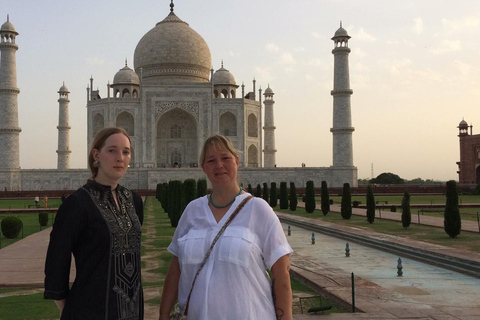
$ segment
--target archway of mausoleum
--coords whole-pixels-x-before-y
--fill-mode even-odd
[[[193,116],[184,110],[179,108],[174,108],[162,115],[157,121],[156,156],[157,167],[198,167],[198,153],[197,142],[198,138],[197,129],[198,124]]]
[[[116,119],[116,126],[119,127],[123,128],[130,136],[134,136],[135,134],[134,118],[133,115],[128,112],[124,111],[119,114],[118,115]]]
[[[102,114],[98,113],[94,115],[93,122],[93,137],[95,137],[98,132],[104,128],[104,118]]]
[[[251,137],[258,137],[258,125],[257,118],[252,112],[248,117],[248,136]]]
[[[248,149],[248,160],[247,167],[252,167],[256,168],[259,167],[258,154],[258,150],[256,146],[252,144]]]
[[[220,116],[219,123],[220,134],[227,136],[237,136],[237,120],[234,114],[230,112],[225,112]]]

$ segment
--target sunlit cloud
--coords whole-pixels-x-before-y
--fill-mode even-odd
[[[296,47],[292,49],[296,52],[305,52],[305,48],[303,47]]]
[[[241,57],[241,53],[239,52],[235,52],[230,50],[228,51],[227,52],[230,57]]]
[[[306,74],[305,77],[306,80],[309,81],[313,81],[315,78],[312,76],[308,74]]]
[[[280,58],[280,63],[285,64],[296,64],[296,60],[294,58],[290,53],[286,52],[283,52]]]
[[[453,63],[454,67],[459,70],[462,76],[467,77],[472,74],[473,67],[472,65],[456,60]]]
[[[448,34],[448,35],[461,33],[464,34],[473,32],[477,33],[480,26],[480,13],[475,14],[471,15],[458,19],[451,20],[446,18],[442,19],[442,24],[444,29],[444,33]]]
[[[364,28],[360,28],[355,34],[354,37],[357,41],[358,40],[369,42],[375,42],[376,40],[376,38],[372,35],[366,32]]]
[[[414,19],[414,24],[413,29],[414,33],[418,34],[422,34],[424,30],[424,24],[422,18],[419,17]]]
[[[272,52],[277,52],[281,49],[274,43],[272,42],[265,44],[265,49],[266,47],[267,51]]]
[[[271,70],[270,68],[260,67],[258,66],[254,68],[254,71],[256,75],[256,79],[259,80],[261,80],[261,82],[269,82],[275,79],[276,78],[272,75]]]
[[[443,40],[437,48],[431,50],[432,53],[437,54],[442,54],[446,53],[457,52],[462,50],[462,46],[459,40],[453,41],[447,40]]]
[[[316,32],[311,32],[311,35],[316,39],[321,39],[322,38],[320,34]]]

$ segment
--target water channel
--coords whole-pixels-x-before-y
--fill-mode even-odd
[[[441,309],[450,306],[480,310],[480,279],[406,258],[402,257],[403,273],[402,277],[397,276],[397,264],[398,256],[354,243],[349,243],[350,249],[350,258],[345,256],[346,241],[319,233],[315,233],[315,245],[311,243],[312,232],[295,226],[291,226],[291,236],[287,236],[288,241],[295,251],[322,266],[335,268],[343,270],[348,274],[352,273],[398,294],[406,302],[432,306]],[[282,224],[286,235],[288,224]]]

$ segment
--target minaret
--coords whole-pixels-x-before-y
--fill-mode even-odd
[[[19,49],[14,40],[18,34],[13,25],[9,22],[9,18],[7,15],[7,21],[0,27],[0,121],[0,157],[0,168],[16,169],[20,168],[19,153],[19,135],[21,131],[18,120],[18,95],[20,91],[17,87],[16,58],[16,51]]]
[[[263,129],[264,129],[264,167],[269,168],[276,167],[276,159],[275,138],[275,131],[273,106],[274,104],[273,96],[274,94],[272,89],[268,86],[264,94],[265,98],[264,102],[265,106],[265,120]]]
[[[57,169],[62,170],[70,168],[70,155],[71,151],[69,148],[69,131],[71,128],[69,125],[69,113],[68,109],[70,100],[68,98],[69,91],[64,82],[62,86],[58,91],[59,95],[59,122],[57,127],[58,131],[58,147],[57,151],[58,156],[57,165]]]
[[[330,130],[333,135],[333,167],[353,167],[353,153],[352,134],[354,130],[352,126],[351,113],[351,103],[350,98],[353,92],[350,88],[349,73],[349,67],[348,56],[351,51],[348,46],[348,40],[350,37],[340,23],[340,27],[335,33],[332,39],[334,42],[334,49],[331,51],[334,56],[334,87],[331,93],[333,97],[333,126]]]

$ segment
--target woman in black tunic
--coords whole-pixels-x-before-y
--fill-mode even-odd
[[[61,313],[61,319],[104,320],[116,319],[121,320],[136,320],[143,319],[143,291],[141,281],[140,253],[141,249],[141,226],[143,222],[143,202],[137,194],[118,184],[128,168],[131,150],[130,139],[126,131],[119,128],[105,128],[96,135],[89,156],[89,166],[93,177],[82,187],[64,200],[57,213],[50,238],[45,267],[45,299],[54,299]],[[69,288],[69,281],[72,252],[75,259],[76,274],[73,285]]]

